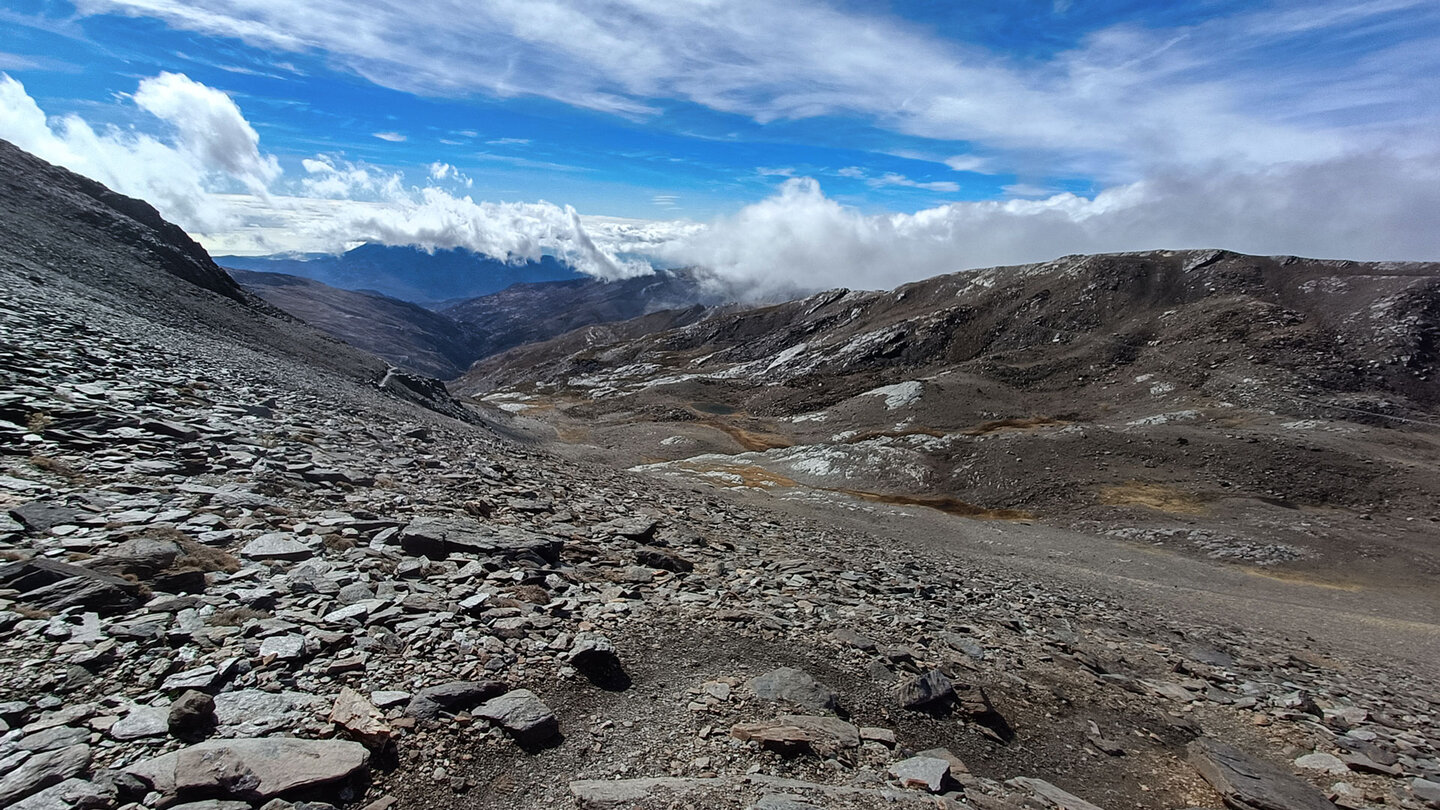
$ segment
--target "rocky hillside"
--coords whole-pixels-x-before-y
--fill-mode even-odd
[[[1440,806],[1433,616],[1416,601],[1256,578],[1179,556],[1165,562],[1174,584],[1138,588],[1152,570],[1126,559],[1127,577],[1097,578],[1067,560],[1122,551],[1122,544],[1033,525],[935,519],[892,507],[843,512],[774,509],[725,493],[559,458],[390,395],[365,373],[386,367],[249,301],[171,274],[154,234],[68,192],[71,177],[11,151],[0,153],[5,182],[29,196],[3,211],[8,240],[0,254],[0,557],[0,805],[21,808],[586,808],[929,808],[1260,807],[1278,810]]]
[[[465,328],[451,319],[411,303],[373,293],[344,290],[298,276],[230,269],[229,274],[243,287],[279,309],[324,332],[357,348],[381,357],[394,365],[438,379],[452,379],[461,375],[480,355],[477,338]]]
[[[639,466],[651,472],[799,499],[923,504],[957,514],[1039,520],[1209,556],[1408,581],[1440,573],[1440,555],[1429,530],[1440,495],[1436,338],[1440,331],[1440,266],[1339,262],[1245,256],[1216,250],[1083,257],[939,277],[886,292],[834,291],[777,306],[714,312],[680,329],[638,322],[605,331],[583,330],[479,362],[457,386],[517,415],[516,425],[577,443],[579,455]]]

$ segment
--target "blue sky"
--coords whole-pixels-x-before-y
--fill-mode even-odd
[[[1005,1],[765,2],[758,0],[519,0],[350,3],[333,0],[20,0],[0,9],[0,68],[8,77],[0,136],[154,202],[214,250],[330,249],[367,238],[501,253],[561,252],[599,275],[637,272],[641,264],[707,263],[750,276],[795,271],[765,267],[767,253],[846,283],[880,284],[922,273],[1093,250],[1202,246],[1368,258],[1440,258],[1434,221],[1440,104],[1440,3],[1385,0],[1338,3]],[[167,150],[191,177],[173,180],[135,168]],[[1314,191],[1345,189],[1354,199],[1317,208]]]

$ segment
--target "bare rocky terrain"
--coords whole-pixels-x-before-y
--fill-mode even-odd
[[[519,372],[488,362],[466,384],[483,399],[467,409],[439,386],[326,337],[242,291],[195,244],[144,207],[0,143],[0,379],[0,805],[28,808],[643,808],[1237,808],[1440,807],[1440,716],[1433,589],[1423,589],[1432,462],[1424,314],[1384,345],[1421,359],[1331,372],[1253,361],[1263,379],[1322,379],[1303,418],[1350,432],[1285,428],[1295,406],[1262,408],[1226,389],[1239,422],[1216,415],[1131,426],[1169,381],[1189,405],[1208,389],[1192,366],[1104,368],[1089,340],[1047,375],[1038,339],[1017,343],[1003,382],[975,374],[938,403],[922,373],[883,354],[860,375],[818,371],[835,384],[802,388],[781,367],[806,358],[767,317],[802,329],[812,302],[700,319],[675,333],[617,324],[591,356],[542,347]],[[1159,454],[1148,468],[1139,442],[1187,447],[1248,493],[1267,483],[1278,515],[1324,527],[1315,557],[1215,555],[1181,535],[1127,536],[1122,529],[1235,530],[1249,519],[1201,498],[1197,511],[1177,512],[1153,489],[1154,504],[1069,497],[1079,463],[1013,502],[958,488],[947,502],[897,503],[900,494],[935,499],[942,488],[881,487],[878,475],[841,488],[777,474],[780,445],[904,419],[914,406],[953,467],[997,465],[1053,442],[1055,459],[1108,453],[1115,476],[1162,469],[1177,492],[1206,466]],[[691,333],[706,351],[721,342],[732,339],[733,365],[776,370],[776,386],[739,373],[660,384],[653,348]],[[1296,481],[1325,481],[1335,457],[1359,470],[1340,504],[1316,508]],[[1055,381],[1077,371],[1117,389],[1114,417]],[[1376,545],[1351,563],[1364,585],[1334,583],[1345,536]],[[1426,267],[1394,274],[1397,299],[1425,298]],[[1229,450],[1295,434],[1319,452],[1280,443],[1236,462]],[[1251,313],[1222,351],[1250,354]],[[901,293],[849,295],[842,311]],[[713,470],[676,471],[701,455],[717,456]],[[703,376],[732,361],[690,356]],[[1197,338],[1185,358],[1219,357]],[[613,463],[671,466],[629,472]]]

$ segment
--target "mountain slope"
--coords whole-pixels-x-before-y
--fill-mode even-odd
[[[427,251],[413,247],[364,244],[337,256],[327,254],[298,258],[279,256],[259,257],[221,256],[216,260],[223,266],[260,272],[282,273],[304,277],[346,290],[367,291],[431,307],[453,301],[488,295],[516,284],[585,278],[572,268],[550,256],[544,256],[539,260],[511,264],[463,249]]]
[[[1440,323],[1440,265],[1322,261],[1203,250],[1081,257],[939,277],[884,292],[833,291],[777,306],[715,311],[684,327],[655,331],[634,323],[562,336],[481,361],[455,386],[519,414],[517,423],[580,441],[579,452],[686,478],[715,481],[789,497],[920,503],[960,514],[1037,518],[1199,552],[1337,572],[1356,562],[1373,576],[1411,579],[1414,571],[1440,572],[1440,549],[1416,518],[1429,518],[1440,499],[1440,389],[1436,352]]]
[[[462,374],[479,355],[475,348],[477,341],[460,325],[446,317],[411,303],[373,293],[348,291],[297,276],[232,269],[229,274],[246,289],[278,308],[336,338],[381,357],[398,366],[439,379],[452,379]]]
[[[432,381],[392,373],[386,361],[324,335],[245,291],[178,227],[163,220],[150,205],[112,192],[96,182],[47,163],[4,141],[0,143],[0,244],[8,246],[0,255],[0,273],[11,279],[6,288],[15,292],[22,286],[47,285],[127,318],[189,333],[193,340],[242,347],[253,354],[252,362],[281,371],[289,364],[301,364],[312,377],[317,372],[371,387],[383,387],[391,393],[464,418],[471,417]]]

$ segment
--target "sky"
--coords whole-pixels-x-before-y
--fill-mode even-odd
[[[880,288],[949,271],[1101,251],[1218,247],[1254,253],[1376,260],[1440,260],[1440,3],[1430,0],[1139,2],[1135,0],[369,0],[7,0],[0,9],[0,138],[155,205],[217,255],[337,251],[365,241],[472,250],[516,261],[552,253],[599,277],[624,277],[660,267],[698,265],[759,288]]]

